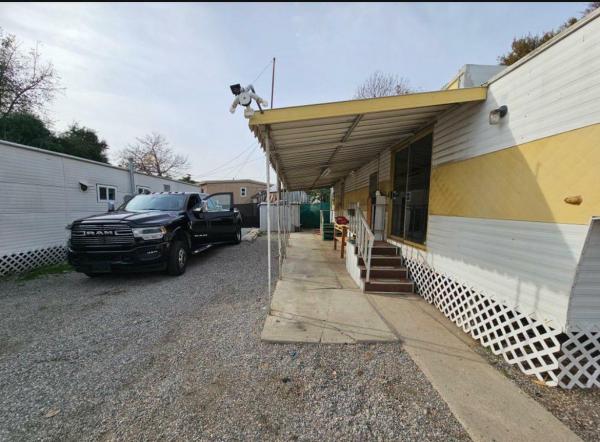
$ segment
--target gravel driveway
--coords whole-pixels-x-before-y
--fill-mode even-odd
[[[266,240],[260,237],[255,243],[216,248],[192,259],[185,275],[178,278],[155,274],[113,276],[91,279],[76,273],[42,277],[28,282],[0,281],[0,440],[111,440],[172,439],[329,440],[337,439],[466,440],[468,436],[428,381],[398,344],[320,346],[316,345],[275,345],[260,342],[259,335],[266,312],[265,286]]]

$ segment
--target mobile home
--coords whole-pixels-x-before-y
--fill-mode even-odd
[[[106,211],[109,203],[119,206],[126,195],[164,191],[200,191],[197,186],[173,180],[137,173],[131,174],[128,170],[107,164],[8,142],[0,141],[0,179],[4,190],[0,195],[0,276],[12,273],[19,273],[38,266],[63,261],[66,256],[67,224],[79,218]]]
[[[253,114],[249,126],[260,142],[287,190],[334,187],[334,212],[357,215],[387,242],[397,245],[416,291],[482,344],[545,383],[566,388],[600,386],[600,218],[600,78],[600,11],[593,12],[508,68],[468,65],[441,90],[399,96],[281,108]],[[347,260],[349,274],[360,275],[354,268],[356,261]],[[359,250],[368,266],[370,251]]]

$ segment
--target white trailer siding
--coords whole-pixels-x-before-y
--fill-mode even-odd
[[[412,251],[437,272],[498,301],[554,328],[563,329],[567,321],[567,312],[573,278],[585,237],[587,226],[568,224],[559,224],[437,216],[429,216],[426,251],[416,249]]]
[[[344,184],[344,192],[348,192],[364,188],[369,186],[369,178],[372,173],[379,172],[378,181],[381,182],[390,180],[390,158],[391,156],[390,149],[385,149],[372,160],[368,163],[360,168],[352,175],[346,176]]]
[[[594,19],[514,70],[489,84],[487,101],[480,103],[463,105],[456,109],[450,110],[439,118],[434,133],[433,167],[449,162],[462,160],[593,124],[600,123],[600,19]],[[489,125],[489,112],[502,105],[508,106],[508,113],[500,125]]]
[[[0,141],[0,183],[3,190],[0,195],[0,274],[8,273],[10,255],[28,254],[32,255],[33,251],[64,246],[67,238],[66,225],[76,219],[107,211],[107,203],[97,201],[97,184],[111,185],[116,188],[115,205],[121,204],[124,196],[130,193],[129,171],[105,164],[11,143]],[[149,188],[153,191],[164,191],[164,185],[170,186],[170,191],[200,191],[197,186],[172,180],[154,177],[135,173],[135,183]],[[87,191],[81,191],[80,181],[89,185]]]

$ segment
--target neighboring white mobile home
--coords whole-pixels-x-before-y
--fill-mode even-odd
[[[102,163],[0,140],[0,181],[3,190],[0,194],[0,276],[14,272],[20,272],[37,266],[62,261],[65,257],[65,248],[67,236],[66,225],[76,219],[107,210],[109,201],[119,206],[125,196],[134,193],[169,191],[200,191],[197,186],[178,181],[134,173],[134,189],[131,189],[131,178],[128,170]]]

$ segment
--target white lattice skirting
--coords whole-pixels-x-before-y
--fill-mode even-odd
[[[0,255],[0,276],[5,276],[9,274],[15,274],[24,272],[41,266],[59,263],[65,260],[67,255],[67,251],[65,246],[54,246],[26,251]]]
[[[405,264],[421,296],[434,305],[459,327],[497,355],[501,355],[509,364],[515,364],[526,374],[531,375],[550,386],[558,386],[569,389],[577,386],[583,388],[600,387],[600,333],[582,332],[562,333],[522,314],[435,271],[421,260],[405,258]]]

